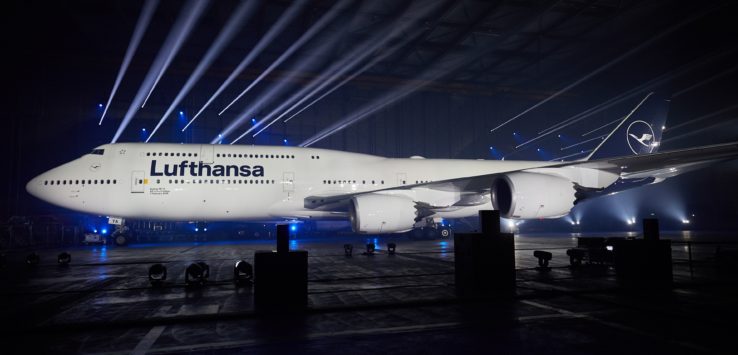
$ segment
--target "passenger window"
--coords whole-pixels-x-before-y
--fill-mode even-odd
[[[113,181],[113,184],[117,184],[117,180],[115,178]]]
[[[152,154],[150,153],[146,153],[146,156],[150,156]]]
[[[44,185],[48,185],[48,180],[46,180],[45,182],[44,180]]]

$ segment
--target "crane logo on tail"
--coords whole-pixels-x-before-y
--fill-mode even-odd
[[[629,125],[626,132],[628,145],[631,150],[634,154],[645,154],[652,153],[659,144],[655,141],[655,134],[651,125],[643,120],[636,120]]]

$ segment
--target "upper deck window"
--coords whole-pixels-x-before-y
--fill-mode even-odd
[[[103,155],[104,153],[104,149],[95,149],[89,154],[98,155]]]

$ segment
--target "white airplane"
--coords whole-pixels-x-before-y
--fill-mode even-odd
[[[713,163],[738,157],[738,143],[721,144],[661,153],[656,153],[667,113],[638,108],[650,97],[646,96],[586,158],[571,162],[426,159],[419,157],[400,159],[321,149],[278,146],[249,146],[194,144],[122,143],[101,145],[85,155],[37,176],[28,183],[26,189],[30,194],[50,203],[80,212],[132,219],[199,221],[272,221],[326,219],[349,219],[355,232],[377,234],[402,232],[421,227],[433,226],[441,220],[476,216],[481,209],[498,209],[503,217],[512,219],[555,218],[567,215],[575,204],[585,199],[665,179]],[[666,106],[662,100],[651,99],[651,106],[657,108]],[[652,120],[638,119],[642,112]]]

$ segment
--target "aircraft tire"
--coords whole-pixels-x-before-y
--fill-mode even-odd
[[[117,234],[119,235],[115,236],[114,241],[117,246],[125,246],[127,243],[128,242],[126,236],[123,234]]]

